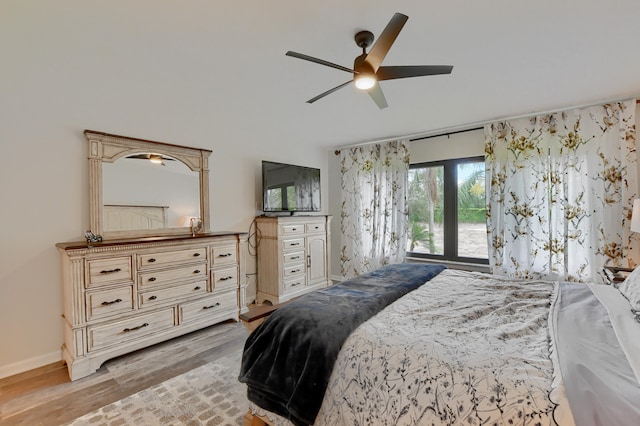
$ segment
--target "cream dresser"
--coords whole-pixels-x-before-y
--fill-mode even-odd
[[[329,277],[329,247],[330,237],[329,233],[331,216],[305,216],[271,217],[260,216],[256,218],[258,240],[257,259],[257,302],[268,301],[275,305],[314,290],[328,286],[332,283]]]
[[[239,314],[246,311],[245,293],[246,285],[243,256],[247,235],[242,233],[210,233],[194,236],[172,236],[110,241],[90,245],[84,242],[56,244],[62,255],[64,342],[62,353],[72,381],[84,377],[96,371],[105,360],[141,348],[229,319],[238,320]]]

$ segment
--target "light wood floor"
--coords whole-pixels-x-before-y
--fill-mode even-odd
[[[240,322],[228,321],[105,362],[97,372],[87,377],[71,382],[67,373],[66,366],[61,362],[46,366],[0,380],[0,425],[59,425],[137,392],[232,353],[241,351],[248,334],[246,329]]]

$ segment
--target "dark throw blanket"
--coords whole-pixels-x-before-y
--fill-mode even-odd
[[[430,265],[414,263],[390,265],[330,287],[307,294],[277,310],[249,336],[245,344],[239,380],[248,385],[248,398],[260,407],[284,417],[298,425],[312,425],[318,414],[331,373],[338,354],[346,338],[361,324],[399,298],[422,285],[447,267],[440,265]]]

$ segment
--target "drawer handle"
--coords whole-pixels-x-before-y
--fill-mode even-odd
[[[220,281],[224,281],[228,280],[233,279],[233,276],[226,276],[228,277],[223,277],[218,280]]]
[[[319,226],[315,226],[315,229],[319,229],[320,227]]]
[[[205,310],[217,307],[218,306],[220,306],[220,303],[218,302],[213,305],[205,306],[201,309]]]
[[[199,274],[201,271],[197,269],[192,273],[197,274]]]
[[[155,277],[150,277],[148,280],[148,281],[153,282],[157,280],[157,278]]]
[[[193,255],[194,257],[198,257],[202,254],[198,252],[196,253],[194,253]]]
[[[122,299],[118,298],[118,299],[111,301],[105,301],[100,304],[103,306],[107,306],[118,303],[122,302]]]
[[[296,231],[298,229],[296,228],[292,228],[292,231]]]
[[[150,296],[149,299],[150,300],[156,300],[157,298],[157,296],[153,295],[154,296]]]
[[[152,258],[148,259],[149,264],[150,263],[152,263],[156,262],[156,259],[155,258]]]
[[[292,282],[291,287],[295,287],[301,284],[301,282],[295,282],[297,283],[293,283]]]
[[[107,274],[119,272],[121,271],[121,268],[116,268],[115,269],[107,270],[103,270],[99,272],[102,274]]]
[[[294,260],[296,260],[300,258],[300,256],[293,256],[289,259]]]
[[[300,272],[300,269],[295,269],[290,271],[292,272],[290,273],[295,273]]]
[[[293,243],[288,244],[291,246],[297,246],[301,244],[297,242]]]
[[[232,256],[232,253],[227,253],[223,254],[219,254],[218,257],[227,257]]]
[[[194,289],[194,291],[200,290],[202,288],[200,286],[196,286]]]
[[[147,323],[143,323],[142,325],[135,327],[131,328],[127,328],[123,329],[123,332],[126,333],[133,331],[149,326],[149,324]]]

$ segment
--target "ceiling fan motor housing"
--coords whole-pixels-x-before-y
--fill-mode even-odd
[[[354,63],[354,68],[355,74],[364,74],[362,73],[371,74],[375,74],[372,66],[365,60],[368,54],[364,53],[355,58]]]
[[[372,44],[374,39],[374,34],[369,31],[364,30],[359,32],[355,34],[355,41],[358,46],[363,49],[364,54],[364,50]]]

